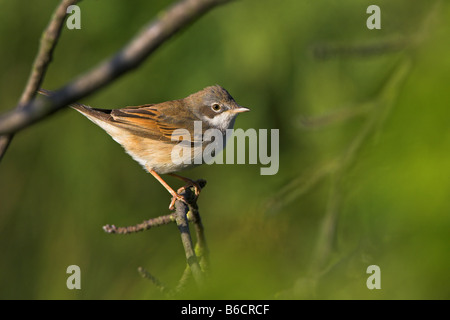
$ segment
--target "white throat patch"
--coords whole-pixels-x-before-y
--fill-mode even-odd
[[[211,127],[216,128],[224,132],[226,129],[230,129],[233,128],[236,116],[237,115],[229,112],[224,112],[219,115],[218,115],[211,119],[211,118],[204,116],[202,116],[202,120],[209,124]]]

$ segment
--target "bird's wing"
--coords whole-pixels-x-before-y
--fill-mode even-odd
[[[150,136],[154,139],[165,140],[169,141],[186,140],[195,141],[202,138],[194,136],[194,121],[199,121],[192,113],[183,108],[180,101],[172,101],[154,105],[147,105],[136,107],[129,107],[111,110],[110,115],[110,122],[123,126],[132,130],[136,134],[144,136]]]

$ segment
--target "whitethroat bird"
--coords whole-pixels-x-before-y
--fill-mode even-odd
[[[228,92],[219,85],[208,87],[183,99],[164,102],[157,104],[149,104],[138,106],[133,106],[117,109],[98,109],[77,103],[70,106],[81,113],[93,122],[102,128],[117,142],[122,145],[126,152],[139,163],[161,183],[173,197],[169,207],[172,211],[176,200],[186,201],[179,193],[184,187],[175,192],[160,176],[160,174],[168,174],[180,179],[194,187],[195,195],[199,195],[201,188],[198,184],[190,179],[173,174],[178,171],[200,165],[194,161],[185,161],[177,164],[172,161],[172,150],[179,142],[173,139],[172,135],[176,129],[185,129],[190,133],[190,137],[194,137],[194,125],[195,121],[201,121],[203,132],[209,129],[217,129],[221,131],[225,140],[227,129],[233,129],[236,117],[240,113],[250,111],[249,109],[239,106]],[[51,91],[40,89],[39,94],[50,95]],[[194,148],[194,140],[189,145]],[[191,152],[192,160],[196,152]]]

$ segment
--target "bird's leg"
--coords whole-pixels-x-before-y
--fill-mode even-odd
[[[186,203],[187,203],[185,198],[184,197],[179,195],[180,194],[176,192],[159,176],[158,172],[157,174],[154,170],[148,168],[148,172],[152,174],[166,189],[172,196],[172,198],[171,202],[169,206],[169,209],[172,210],[174,209],[174,205],[176,200],[180,200]]]
[[[201,187],[197,182],[185,177],[183,177],[173,173],[170,173],[168,174],[183,181],[187,183],[188,184],[184,186],[177,190],[177,193],[181,193],[183,191],[187,188],[193,185],[196,198],[198,197],[202,188]]]

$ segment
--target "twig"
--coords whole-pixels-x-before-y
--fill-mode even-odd
[[[40,42],[40,46],[39,51],[36,57],[26,86],[19,103],[22,106],[33,98],[36,94],[36,92],[43,80],[48,66],[52,59],[53,52],[57,44],[67,12],[67,8],[71,5],[76,4],[80,0],[62,0],[52,16],[50,23],[42,35]]]
[[[153,52],[179,30],[199,18],[213,7],[231,0],[182,0],[175,4],[147,26],[116,54],[105,60],[88,72],[80,76],[57,91],[48,98],[39,98],[26,104],[22,107],[11,110],[0,117],[0,134],[9,134],[14,133],[42,119],[69,104],[78,100],[107,85],[125,73],[137,67]]]
[[[181,235],[182,242],[185,252],[187,263],[186,268],[175,289],[170,289],[155,277],[142,267],[138,268],[139,273],[145,278],[151,280],[164,294],[171,295],[180,292],[184,287],[190,275],[192,274],[197,284],[202,287],[204,280],[204,274],[208,269],[208,250],[204,233],[204,229],[198,209],[196,196],[192,186],[186,186],[178,190],[179,194],[185,198],[185,202],[178,200],[175,203],[176,211],[174,213],[147,220],[137,225],[124,227],[117,227],[114,225],[105,225],[103,228],[105,232],[117,234],[128,234],[146,230],[151,228],[176,222]],[[197,239],[197,243],[194,251],[194,248],[189,229],[189,222],[193,222],[195,227]],[[206,180],[200,179],[195,182],[202,190],[206,184]],[[200,256],[200,263],[197,257]]]
[[[17,106],[15,110],[25,112],[26,109],[35,96],[36,92],[43,80],[48,66],[52,59],[52,55],[58,41],[66,14],[67,7],[78,2],[80,0],[62,0],[53,14],[47,27],[42,34],[39,49],[34,61],[28,80]],[[14,132],[12,131],[5,131],[0,137],[0,160],[1,160],[13,138]]]
[[[175,288],[170,288],[156,277],[144,268],[142,267],[138,267],[138,271],[140,275],[144,278],[149,280],[164,294],[169,297],[172,297],[179,293],[183,291],[189,278],[192,273],[190,267],[187,265],[184,271]]]
[[[106,225],[102,228],[105,232],[115,234],[125,234],[134,233],[150,229],[151,228],[171,223],[171,222],[175,222],[176,218],[175,212],[171,214],[150,219],[143,222],[134,226],[121,227],[117,227],[114,225]]]
[[[138,267],[138,271],[140,275],[144,278],[148,279],[163,293],[170,295],[172,291],[164,284],[157,278],[154,276],[144,268],[142,267]]]

